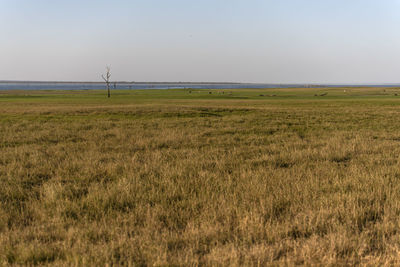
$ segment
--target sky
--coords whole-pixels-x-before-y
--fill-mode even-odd
[[[63,81],[100,81],[107,65],[111,66],[112,80],[127,81],[247,82],[262,83],[400,83],[400,0],[107,0],[0,0],[0,80]]]

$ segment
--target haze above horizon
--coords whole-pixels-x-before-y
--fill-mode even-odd
[[[0,44],[0,80],[59,81],[99,81],[106,65],[110,65],[113,80],[168,82],[184,81],[191,82],[294,83],[350,84],[399,83],[400,37],[397,27],[400,21],[400,0],[324,0],[246,0],[214,0],[194,1],[174,0],[164,1],[160,0],[106,1],[102,0],[70,1],[32,0],[0,0],[0,33],[3,38]]]

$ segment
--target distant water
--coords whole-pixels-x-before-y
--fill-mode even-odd
[[[331,84],[327,85],[321,84],[322,85],[292,84],[266,84],[244,83],[125,83],[117,83],[111,83],[111,89],[226,89],[249,88],[296,88],[319,87],[353,87],[357,86],[376,87],[400,87],[400,84],[381,84],[371,85]],[[105,83],[90,83],[68,82],[0,82],[0,90],[92,90],[105,89]]]
[[[266,84],[249,84],[227,83],[115,83],[117,84],[111,83],[111,89],[224,89],[247,88],[273,88],[277,87],[282,88],[298,87],[302,85]],[[82,90],[105,89],[105,83],[78,83],[68,82],[64,83],[50,82],[0,82],[0,90]]]

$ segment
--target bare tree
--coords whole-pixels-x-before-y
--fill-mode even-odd
[[[110,79],[111,75],[110,68],[109,66],[106,66],[106,73],[104,76],[103,74],[101,75],[106,84],[107,88],[108,96],[109,99],[110,97]]]

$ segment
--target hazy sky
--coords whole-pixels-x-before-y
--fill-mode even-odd
[[[34,80],[97,81],[107,65],[111,65],[113,80],[144,81],[219,81],[285,83],[383,83],[400,82],[400,0],[107,0],[0,0],[0,80]]]

